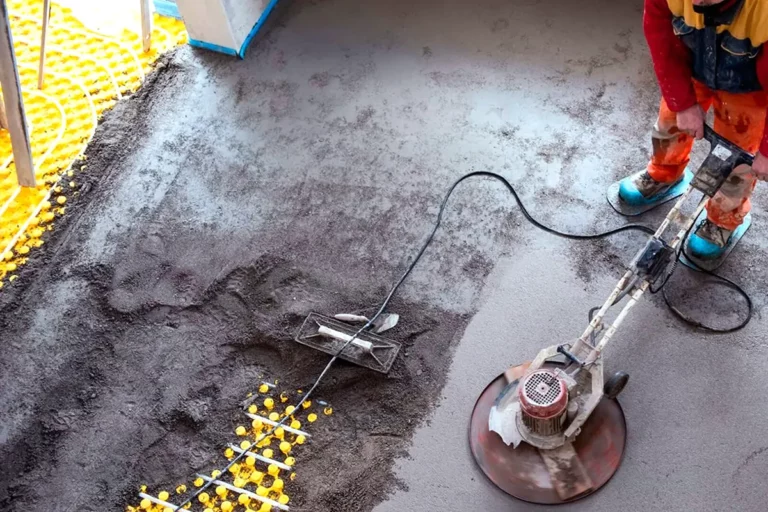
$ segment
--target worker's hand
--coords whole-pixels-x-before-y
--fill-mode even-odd
[[[698,139],[702,139],[704,135],[704,123],[705,117],[704,112],[699,105],[695,105],[676,114],[676,120],[678,129],[683,132]]]
[[[764,156],[762,153],[758,152],[755,157],[752,165],[752,169],[758,179],[764,181],[768,181],[768,157]]]

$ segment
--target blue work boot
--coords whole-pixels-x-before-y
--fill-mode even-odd
[[[666,199],[671,195],[675,194],[679,195],[687,184],[684,180],[690,181],[686,173],[678,180],[672,183],[661,183],[652,178],[647,171],[642,171],[625,178],[619,182],[619,189],[618,194],[621,200],[632,206],[648,205],[662,201]]]
[[[688,242],[688,250],[691,256],[704,260],[713,260],[722,256],[735,230],[728,230],[716,225],[707,218],[699,226],[694,233],[690,235]]]

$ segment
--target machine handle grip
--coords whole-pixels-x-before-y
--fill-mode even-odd
[[[574,363],[583,366],[584,364],[577,356],[572,353],[562,345],[557,347],[557,352],[563,355],[568,359]]]
[[[754,156],[734,143],[716,133],[714,129],[705,122],[704,125],[704,137],[711,145],[714,148],[718,143],[726,146],[730,149],[739,153],[739,163],[745,163],[751,166],[754,160]]]

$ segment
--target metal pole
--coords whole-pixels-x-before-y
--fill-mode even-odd
[[[11,140],[12,148],[18,183],[22,186],[32,187],[36,185],[29,134],[21,91],[20,81],[15,57],[7,7],[5,0],[0,0],[0,84],[3,90],[3,97]]]
[[[44,81],[45,63],[45,51],[48,27],[50,16],[50,0],[44,0],[44,4],[41,39],[39,64],[38,81],[38,89],[42,90]]]
[[[5,107],[3,97],[1,93],[0,94],[0,128],[8,130],[8,124],[7,117],[5,111]]]
[[[151,17],[150,0],[140,0],[142,31],[142,42],[143,50],[145,53],[150,51],[151,47],[151,31],[152,33]]]

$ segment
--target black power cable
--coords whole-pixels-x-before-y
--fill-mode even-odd
[[[555,236],[575,240],[592,240],[604,238],[626,231],[638,231],[654,235],[654,230],[644,225],[632,223],[600,233],[586,235],[565,233],[544,225],[532,217],[522,202],[512,184],[505,178],[499,174],[487,171],[475,171],[462,176],[452,184],[440,205],[436,221],[432,230],[413,259],[385,297],[374,315],[333,355],[309,390],[293,409],[300,412],[302,406],[312,395],[332,366],[347,347],[362,333],[371,326],[374,322],[386,309],[394,295],[415,267],[433,240],[442,222],[443,215],[448,201],[456,187],[465,180],[476,177],[485,177],[495,179],[501,182],[513,196],[525,219],[536,227]],[[728,330],[713,329],[687,317],[671,304],[664,291],[664,300],[673,313],[687,323],[714,332],[730,332],[743,328],[749,321],[752,314],[752,303],[747,293],[731,280],[699,268],[698,270],[723,281],[723,283],[739,292],[747,301],[749,308],[747,319],[736,327]],[[289,419],[290,415],[286,415],[269,430],[252,443],[247,450],[243,450],[228,463],[220,472],[224,474],[262,440],[271,435]],[[212,484],[214,479],[210,479],[182,503],[177,506],[177,510],[186,506]]]
[[[693,327],[716,333],[729,333],[737,331],[745,327],[751,320],[753,313],[753,303],[750,296],[737,284],[733,281],[725,277],[702,268],[696,264],[688,253],[680,251],[686,255],[686,266],[693,271],[704,274],[708,276],[716,278],[722,285],[732,289],[744,298],[747,306],[747,313],[743,321],[733,327],[727,328],[717,328],[706,325],[686,315],[676,306],[671,302],[664,287],[661,288],[662,293],[665,303],[672,313],[679,319],[685,323]],[[678,261],[680,261],[680,254],[678,254]]]
[[[413,265],[421,256],[431,241],[441,221],[443,211],[450,196],[457,185],[466,179],[477,176],[482,176],[492,178],[501,182],[513,196],[523,215],[534,226],[548,233],[564,238],[578,240],[591,240],[604,238],[621,232],[634,230],[653,235],[655,231],[647,226],[639,224],[628,224],[605,232],[588,235],[581,235],[564,233],[544,225],[532,217],[524,206],[515,189],[507,179],[496,173],[484,171],[475,171],[467,174],[460,178],[451,186],[442,203],[438,215],[438,219],[434,229],[430,236],[412,264]],[[717,328],[706,325],[682,313],[668,298],[665,287],[671,276],[678,267],[682,255],[684,243],[693,227],[693,224],[687,231],[678,251],[672,268],[658,289],[651,290],[651,294],[661,291],[667,306],[674,315],[687,324],[714,333],[728,333],[740,330],[750,322],[753,312],[753,303],[747,292],[732,280],[701,268],[687,255],[688,268],[717,279],[721,284],[734,290],[745,299],[747,306],[747,313],[744,320],[734,327],[728,328]],[[593,308],[589,314],[590,320],[595,309]],[[617,301],[621,299],[621,295]]]
[[[676,253],[676,257],[670,269],[661,285],[657,289],[649,288],[650,294],[655,294],[661,291],[666,305],[671,312],[679,319],[690,326],[711,332],[723,334],[737,331],[743,328],[750,322],[753,312],[753,304],[750,296],[738,284],[727,278],[702,268],[696,264],[692,257],[685,251],[685,244],[696,223],[694,222],[687,230]],[[679,263],[683,263],[690,270],[716,278],[722,285],[732,289],[744,298],[747,306],[747,313],[743,321],[733,327],[725,328],[719,328],[708,326],[684,314],[678,307],[671,303],[666,291],[665,287],[677,268]],[[681,256],[686,256],[686,262],[682,261]]]

